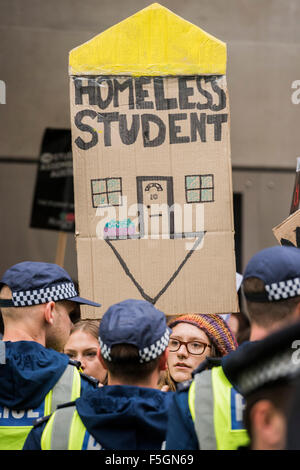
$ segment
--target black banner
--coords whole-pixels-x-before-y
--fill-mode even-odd
[[[36,181],[31,218],[30,227],[68,232],[75,232],[74,202],[73,175],[73,167],[71,145],[71,131],[67,129],[46,129],[43,138]]]

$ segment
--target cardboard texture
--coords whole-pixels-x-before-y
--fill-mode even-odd
[[[294,187],[291,205],[290,211],[290,215],[291,214],[299,209],[299,205],[300,199],[299,201],[300,185],[300,157],[298,157],[297,160],[296,169],[296,173]]]
[[[206,33],[178,17],[163,7],[155,4],[134,16],[134,25],[141,17],[148,25],[148,34],[154,27],[156,42],[148,42],[145,53],[144,36],[135,36],[133,56],[121,58],[119,50],[117,67],[113,73],[99,75],[95,64],[105,52],[107,31],[70,53],[70,88],[75,200],[75,216],[80,294],[103,304],[100,309],[82,308],[82,318],[100,318],[110,305],[127,298],[147,299],[168,315],[184,313],[225,313],[238,311],[236,287],[230,149],[230,129],[229,108],[226,75],[219,75],[220,64],[207,66],[208,52],[203,55],[204,65],[198,70],[210,70],[207,75],[199,73],[188,76],[175,70],[165,76],[166,66],[156,70],[156,76],[150,76],[144,56],[152,57],[160,30],[162,38],[184,63],[179,33],[193,27],[202,36]],[[109,33],[110,48],[116,48],[128,39],[132,22],[129,18],[118,25],[113,35]],[[135,74],[128,75],[130,69],[126,60],[130,62],[135,54],[139,54],[140,62]],[[207,47],[220,49],[222,43],[209,35]],[[164,34],[166,25],[170,26],[175,17],[177,30]],[[194,63],[201,63],[202,57],[198,50]],[[154,19],[161,16],[159,31]],[[226,60],[223,56],[222,70],[226,71]],[[166,52],[165,64],[171,63]],[[202,53],[204,45],[199,43]],[[93,77],[91,70],[97,70]]]
[[[300,247],[300,210],[298,210],[290,215],[290,216],[277,226],[273,228],[273,232],[275,237],[280,244],[283,245]]]
[[[287,246],[295,246],[300,248],[300,217],[299,202],[300,180],[300,157],[297,157],[296,170],[295,180],[290,211],[290,216],[278,225],[273,228],[273,233],[279,244]]]

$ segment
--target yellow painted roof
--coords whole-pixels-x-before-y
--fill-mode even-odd
[[[226,74],[226,44],[157,3],[153,4],[101,33],[82,45],[70,51],[69,58],[69,75],[122,75],[145,76],[180,75],[199,75]]]

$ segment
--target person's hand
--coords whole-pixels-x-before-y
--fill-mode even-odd
[[[168,385],[164,385],[161,389],[161,391],[166,392],[170,391],[169,390],[169,386]]]

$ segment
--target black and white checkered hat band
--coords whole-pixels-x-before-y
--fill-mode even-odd
[[[265,286],[265,290],[266,290],[269,301],[281,300],[286,299],[300,295],[300,278],[295,278],[290,280],[282,281],[278,283],[274,283]]]
[[[149,347],[144,348],[144,349],[139,351],[140,358],[140,362],[143,363],[144,362],[148,362],[155,359],[160,356],[167,347],[169,343],[170,332],[168,328],[167,328],[163,336],[157,341]]]
[[[141,350],[139,350],[139,354],[140,358],[139,362],[142,363],[148,362],[155,359],[161,355],[167,347],[169,343],[169,339],[170,333],[169,329],[167,328],[163,336],[157,341],[153,344]],[[110,354],[112,349],[102,342],[100,338],[99,338],[101,353],[105,360],[112,361]]]
[[[32,290],[22,291],[12,293],[12,299],[14,306],[18,307],[27,306],[31,306],[46,303],[52,301],[66,300],[78,295],[73,283],[68,283],[58,284],[50,287]]]
[[[263,364],[259,364],[241,374],[238,380],[238,387],[241,394],[246,395],[268,383],[282,379],[292,377],[300,372],[300,360],[296,354],[298,350],[294,351],[295,357],[293,355],[290,350],[283,354],[279,354]]]

